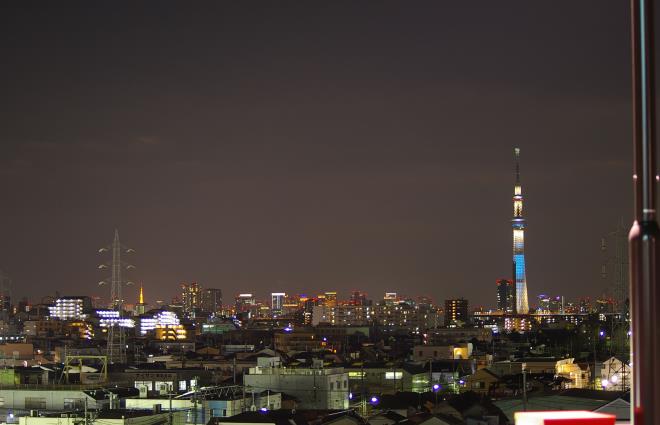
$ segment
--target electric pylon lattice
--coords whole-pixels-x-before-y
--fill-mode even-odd
[[[123,254],[129,254],[135,251],[123,245],[120,243],[118,230],[115,230],[114,239],[111,245],[100,249],[98,252],[102,254],[107,252],[111,252],[112,258],[110,262],[99,265],[99,269],[111,268],[111,276],[99,282],[99,285],[110,285],[110,297],[109,308],[113,314],[109,314],[106,321],[107,327],[107,354],[108,360],[112,363],[126,363],[126,337],[123,319],[124,314],[123,309],[123,303],[122,288],[126,285],[132,285],[132,283],[124,278],[123,272],[134,268],[133,265],[123,262],[121,258]]]

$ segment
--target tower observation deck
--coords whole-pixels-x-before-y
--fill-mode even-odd
[[[515,283],[515,305],[517,314],[527,314],[529,310],[526,277],[524,246],[524,235],[526,224],[523,214],[523,202],[522,189],[520,181],[520,169],[519,165],[520,151],[519,147],[514,149],[515,161],[515,182],[513,200],[513,217],[512,221],[513,233],[513,280]]]

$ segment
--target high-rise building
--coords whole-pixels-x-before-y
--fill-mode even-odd
[[[397,304],[399,300],[396,292],[386,292],[384,296],[383,301],[385,305],[392,305]]]
[[[252,293],[241,293],[236,296],[235,303],[235,309],[237,314],[247,312],[254,306],[256,305],[256,300]]]
[[[537,312],[559,313],[563,313],[563,309],[562,302],[563,296],[552,296],[545,294],[540,294],[538,297],[538,307]]]
[[[354,291],[351,295],[350,297],[349,304],[356,305],[371,305],[371,301],[367,299],[367,294],[363,292],[358,291]]]
[[[496,283],[497,283],[497,310],[507,313],[515,313],[516,306],[515,297],[515,288],[514,284],[512,280],[503,279],[499,279]]]
[[[520,154],[520,148],[514,148],[515,160],[515,169],[516,177],[514,189],[513,203],[514,211],[512,222],[513,232],[513,281],[515,282],[516,294],[515,298],[517,314],[527,314],[529,310],[526,275],[524,248],[524,232],[526,225],[525,219],[523,217],[523,199],[520,178],[519,158]]]
[[[335,291],[327,291],[329,292],[325,292],[325,305],[329,307],[333,307],[337,305],[337,292]]]
[[[311,323],[314,327],[320,324],[329,324],[335,326],[367,326],[373,321],[373,307],[368,306],[350,305],[339,305],[332,307],[326,305],[322,306],[320,305],[312,307]]]
[[[9,313],[11,309],[11,296],[10,296],[12,284],[11,279],[0,270],[0,312]]]
[[[213,288],[208,288],[203,290],[202,303],[202,310],[206,312],[206,313],[215,314],[222,310],[222,293],[221,289]]]
[[[56,299],[53,305],[48,307],[49,309],[49,316],[61,320],[78,320],[86,318],[88,313],[92,306],[90,297],[86,296],[66,296]]]
[[[182,290],[182,294],[181,298],[183,311],[186,316],[194,318],[197,312],[197,311],[201,309],[202,293],[202,287],[195,282],[189,284],[185,284],[185,283],[181,285]]]
[[[142,316],[139,323],[140,335],[144,336],[150,331],[152,331],[158,328],[168,328],[168,327],[177,329],[180,324],[179,318],[174,311],[160,310],[149,316]]]
[[[271,313],[274,315],[280,315],[282,312],[282,310],[286,296],[285,292],[275,292],[271,294]]]
[[[461,298],[459,299],[451,299],[445,300],[445,316],[444,320],[445,326],[459,326],[468,322],[468,300]]]

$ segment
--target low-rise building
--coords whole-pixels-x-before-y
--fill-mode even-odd
[[[474,339],[484,342],[492,343],[492,330],[489,328],[475,328],[465,327],[463,328],[439,328],[431,330],[426,336],[426,343],[430,345],[447,345],[462,342],[468,342]]]
[[[320,350],[323,345],[322,339],[317,338],[315,332],[311,329],[300,329],[288,330],[289,329],[278,332],[276,332],[274,336],[275,344],[275,349],[284,353],[288,353],[294,351],[313,351]]]
[[[472,354],[473,348],[471,343],[464,342],[466,343],[459,343],[451,345],[417,345],[413,347],[413,352],[412,356],[414,361],[442,360],[455,359],[468,359]]]
[[[95,392],[71,388],[66,390],[59,389],[55,390],[44,386],[43,389],[22,389],[18,388],[8,389],[0,389],[0,400],[4,408],[24,410],[61,411],[82,408],[86,405],[91,409],[100,408],[105,398],[101,399],[97,398]]]
[[[604,390],[613,391],[626,391],[630,389],[632,373],[630,365],[620,360],[615,357],[611,357],[603,363],[602,367],[600,370],[600,385]]]
[[[299,407],[305,409],[347,409],[349,404],[349,384],[348,375],[343,367],[324,368],[321,361],[315,362],[312,368],[292,368],[282,367],[279,358],[258,358],[258,366],[249,369],[248,373],[243,377],[246,390],[253,392],[269,391],[274,392],[281,392],[296,397],[299,401]]]
[[[466,389],[474,392],[478,394],[488,394],[500,383],[500,378],[494,373],[487,369],[480,369],[473,374],[466,377]]]
[[[170,419],[169,412],[165,413],[149,410],[136,411],[136,410],[115,409],[100,411],[96,414],[95,422],[107,425],[157,425],[169,423]],[[85,422],[84,418],[77,414],[72,413],[70,414],[56,414],[45,416],[23,416],[18,418],[18,425],[78,425]],[[185,412],[174,412],[172,415],[172,425],[182,425],[186,423],[186,416]]]

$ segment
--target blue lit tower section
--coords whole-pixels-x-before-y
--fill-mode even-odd
[[[515,287],[516,314],[527,314],[529,310],[526,279],[524,247],[524,238],[525,220],[523,217],[523,199],[520,178],[519,162],[520,152],[519,148],[514,148],[516,172],[516,179],[513,200],[514,213],[512,221],[513,233],[513,267]]]

